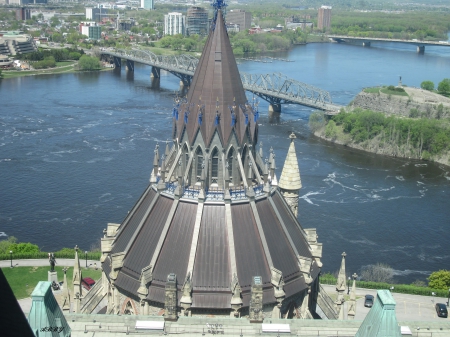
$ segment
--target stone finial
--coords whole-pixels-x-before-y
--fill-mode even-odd
[[[233,279],[231,285],[232,296],[231,303],[231,307],[233,311],[233,312],[230,313],[230,316],[238,318],[240,315],[239,311],[243,304],[243,302],[241,296],[241,289],[236,273],[234,273]]]
[[[180,304],[182,308],[182,315],[186,316],[190,316],[191,314],[190,307],[191,309],[192,301],[192,297],[191,295],[193,287],[192,286],[191,274],[189,271],[185,279],[182,289],[182,296],[180,300]]]
[[[338,278],[337,277],[336,290],[338,295],[335,303],[337,311],[338,311],[339,315],[339,319],[343,319],[343,304],[345,300],[344,299],[344,293],[346,289],[346,280],[345,265],[345,261],[346,253],[344,252],[343,251],[342,256],[341,266],[340,268]]]
[[[293,132],[289,137],[291,141],[286,159],[283,168],[282,173],[278,185],[282,189],[288,191],[297,191],[302,188],[300,173],[295,149],[294,140],[296,137]]]
[[[169,141],[167,139],[166,143],[165,152],[165,157],[168,158],[170,151],[169,145]]]
[[[348,319],[350,320],[354,319],[354,318],[356,314],[356,280],[358,276],[355,272],[352,276],[353,280],[352,287],[350,294],[350,298],[348,308]]]
[[[74,294],[79,293],[81,297],[82,293],[82,287],[81,283],[82,279],[82,273],[81,271],[79,258],[78,251],[79,250],[78,246],[75,246],[75,257],[74,261],[73,280],[73,292]]]

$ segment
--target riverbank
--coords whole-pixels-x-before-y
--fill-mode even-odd
[[[359,93],[351,103],[337,115],[327,119],[317,113],[312,114],[310,118],[310,126],[315,136],[331,142],[371,153],[394,157],[431,161],[450,166],[450,99],[446,97],[425,90],[414,88],[406,88],[397,95],[389,93],[388,87],[366,89]]]

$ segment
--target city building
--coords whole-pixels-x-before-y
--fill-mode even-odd
[[[86,7],[86,19],[88,20],[92,20],[98,22],[101,20],[101,9],[99,8],[92,8],[88,7],[87,9]]]
[[[310,16],[306,14],[303,18],[295,17],[297,16],[292,16],[288,18],[285,19],[285,25],[286,29],[290,29],[295,30],[298,28],[305,30],[305,29],[312,30],[313,28],[313,24],[310,20]]]
[[[154,0],[141,0],[140,5],[141,3],[140,7],[147,10],[153,10],[154,8]]]
[[[208,31],[208,12],[205,8],[199,7],[190,7],[187,11],[187,34],[190,35],[203,35],[201,36],[207,35]]]
[[[0,54],[6,55],[10,55],[23,54],[33,52],[37,50],[37,47],[32,36],[28,34],[24,34],[21,32],[0,32]]]
[[[319,8],[318,15],[318,23],[317,28],[320,30],[330,28],[331,24],[331,11],[332,7],[330,6],[321,6],[321,8]]]
[[[251,13],[244,10],[238,9],[234,9],[236,10],[231,10],[226,13],[226,23],[229,24],[235,24],[239,26],[240,31],[246,30],[251,28],[252,17]]]
[[[30,9],[28,9],[24,7],[17,9],[16,10],[16,20],[22,20],[22,21],[31,19],[31,13]]]
[[[88,33],[88,35],[89,39],[96,40],[100,40],[102,37],[102,31],[101,26],[89,26]]]
[[[167,35],[175,35],[180,34],[185,35],[186,33],[186,16],[181,13],[175,12],[171,12],[164,16],[164,34]]]
[[[81,22],[79,28],[80,28],[80,32],[81,34],[86,36],[90,39],[99,40],[101,39],[101,27],[95,22],[92,21],[88,22]]]

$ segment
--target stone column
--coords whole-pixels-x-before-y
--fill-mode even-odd
[[[249,318],[251,323],[261,323],[263,320],[263,287],[262,280],[261,276],[254,276],[252,281],[251,292],[251,296],[249,308]]]
[[[177,287],[176,274],[172,273],[168,275],[165,287],[165,306],[164,321],[177,321]]]

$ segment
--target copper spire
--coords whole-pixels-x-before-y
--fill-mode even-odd
[[[246,105],[247,101],[240,76],[226,29],[222,11],[224,5],[223,1],[216,1],[215,5],[216,11],[214,20],[204,49],[195,72],[187,97],[187,103],[181,104],[179,113],[182,117],[189,108],[189,104],[201,102],[203,107],[203,111],[191,109],[188,122],[184,123],[183,118],[175,119],[177,136],[180,140],[185,126],[189,141],[192,145],[199,128],[205,144],[209,145],[216,131],[217,131],[224,147],[227,144],[234,129],[240,145],[243,141],[248,126],[252,140],[256,143],[256,123],[254,119],[249,117],[253,112],[250,105]]]

